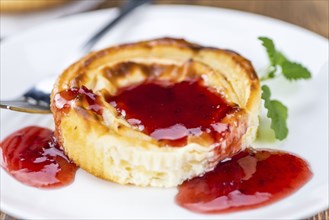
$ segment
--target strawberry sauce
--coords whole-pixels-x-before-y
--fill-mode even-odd
[[[74,179],[77,168],[77,166],[68,159],[54,137],[53,136],[53,131],[49,130],[50,129],[34,126],[29,126],[13,133],[3,140],[0,144],[0,148],[2,153],[1,164],[6,171],[19,181],[27,185],[44,188],[52,188],[70,184]]]
[[[75,102],[78,101],[84,105],[87,106],[86,108],[98,114],[102,114],[103,107],[102,106],[99,99],[100,99],[98,95],[94,94],[93,91],[84,86],[80,87],[82,88],[76,88],[76,87],[65,90],[58,93],[54,96],[54,103],[56,108],[61,111],[66,112],[70,109],[71,105]]]
[[[223,118],[235,108],[230,105],[217,93],[211,91],[206,87],[202,85],[202,80],[197,81],[184,81],[180,83],[166,85],[166,82],[151,82],[122,89],[116,96],[107,98],[107,100],[131,125],[136,126],[142,131],[159,141],[165,141],[172,146],[183,146],[186,144],[187,136],[198,136],[204,133],[208,133],[212,135],[228,130],[226,125],[220,123]]]
[[[176,203],[189,210],[200,213],[221,213],[252,209],[270,204],[292,194],[308,182],[313,175],[306,161],[292,154],[281,151],[248,148],[228,158],[230,154],[217,153],[227,159],[219,163],[214,170],[203,175],[186,181],[178,187],[179,192],[176,196]],[[174,147],[180,147],[185,145],[189,136],[198,137],[205,134],[212,138],[214,143],[220,143],[219,139],[225,139],[228,149],[229,141],[225,135],[233,130],[221,121],[230,113],[239,110],[236,106],[229,104],[217,93],[203,86],[201,80],[185,81],[175,84],[161,82],[148,82],[123,89],[115,96],[105,98],[117,111],[122,116],[132,125],[160,142],[167,143]],[[51,188],[70,184],[74,179],[77,168],[65,155],[63,149],[57,142],[51,130],[35,126],[30,126],[12,133],[0,143],[0,152],[1,166],[10,174],[20,182],[34,187]],[[55,95],[53,104],[60,112],[67,113],[75,102],[101,117],[104,108],[101,104],[100,97],[85,87],[68,89]],[[240,148],[240,141],[244,132],[236,138],[237,152]],[[240,129],[243,125],[238,124]]]
[[[179,191],[176,197],[176,202],[181,206],[194,212],[207,213],[221,213],[251,209],[267,205],[288,196],[300,188],[310,180],[312,173],[307,163],[302,159],[296,156],[282,151],[278,151],[261,149],[259,150],[248,149],[239,153],[230,159],[219,163],[213,171],[207,173],[201,177],[197,177],[187,181],[179,186]]]

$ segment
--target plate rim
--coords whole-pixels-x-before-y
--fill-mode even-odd
[[[311,35],[312,39],[314,37],[322,41],[328,45],[329,41],[327,38],[312,31],[294,24],[274,18],[262,15],[249,12],[244,12],[244,11],[229,9],[206,6],[186,5],[182,4],[180,5],[154,5],[147,7],[165,8],[162,10],[167,10],[171,8],[189,8],[195,10],[201,9],[206,11],[207,10],[212,10],[225,11],[225,12],[254,17],[266,22],[271,22],[278,23],[278,25],[282,25],[298,30],[296,31],[301,31],[305,34]],[[1,47],[11,41],[14,41],[22,35],[27,34],[38,29],[42,29],[45,26],[52,25],[55,23],[60,23],[67,19],[77,19],[77,17],[82,17],[87,16],[91,14],[101,14],[107,12],[112,13],[117,8],[109,8],[107,9],[98,10],[96,11],[86,12],[74,15],[67,16],[59,18],[37,25],[35,27],[24,30],[17,33],[16,34],[6,38],[0,42]],[[15,208],[8,206],[1,199],[1,210],[6,213],[12,216],[23,217],[25,218],[30,215],[20,215],[23,213],[17,214],[20,212],[15,212]],[[323,209],[326,209],[329,205],[324,203]],[[36,216],[30,217],[27,218],[34,218],[38,216]],[[0,172],[5,172],[2,168]],[[316,214],[317,212],[313,213]]]

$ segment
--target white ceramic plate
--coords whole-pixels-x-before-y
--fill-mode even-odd
[[[272,205],[253,210],[220,215],[203,215],[190,212],[176,205],[174,199],[177,189],[142,188],[131,186],[123,186],[98,179],[80,169],[77,174],[75,182],[70,186],[55,190],[42,190],[26,186],[15,180],[1,169],[1,210],[16,217],[33,219],[60,218],[70,219],[123,218],[152,219],[156,218],[169,219],[274,219],[279,218],[292,219],[308,217],[328,207],[328,40],[301,28],[283,22],[260,16],[235,11],[203,7],[181,6],[149,6],[142,13],[136,12],[111,32],[97,47],[100,48],[115,44],[166,36],[181,37],[200,44],[235,50],[251,60],[256,69],[261,69],[267,64],[265,52],[257,38],[259,36],[268,36],[274,39],[278,47],[282,49],[289,58],[302,62],[313,72],[313,79],[293,85],[278,81],[273,83],[273,95],[286,103],[289,107],[289,123],[290,133],[288,139],[281,143],[277,143],[276,147],[298,154],[309,162],[314,173],[312,180],[296,193]],[[115,16],[116,10],[104,10],[54,21],[5,40],[1,45],[1,99],[16,97],[33,84],[44,77],[55,72],[70,52],[75,50],[88,36],[110,17]],[[1,139],[15,130],[28,125],[52,126],[51,117],[30,115],[1,110]],[[262,147],[269,147],[264,142]]]

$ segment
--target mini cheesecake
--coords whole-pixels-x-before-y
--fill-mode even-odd
[[[218,162],[232,156],[242,150],[252,142],[256,135],[260,105],[260,87],[258,78],[250,62],[233,51],[201,46],[181,39],[163,38],[116,46],[92,53],[73,64],[60,75],[51,94],[51,107],[55,122],[55,135],[70,159],[83,169],[98,177],[122,184],[132,184],[140,186],[171,187],[179,185],[185,180],[201,175],[213,169]]]

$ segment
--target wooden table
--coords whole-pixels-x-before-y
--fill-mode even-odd
[[[155,4],[183,4],[200,5],[227,8],[251,12],[283,20],[303,27],[313,31],[329,39],[329,18],[328,14],[329,8],[329,0],[230,0],[232,1],[226,0],[155,0]],[[308,218],[308,220],[329,220],[329,209],[328,209],[312,217]],[[99,6],[100,9],[118,6],[123,0],[108,0]],[[14,218],[0,212],[0,220],[14,220]]]

